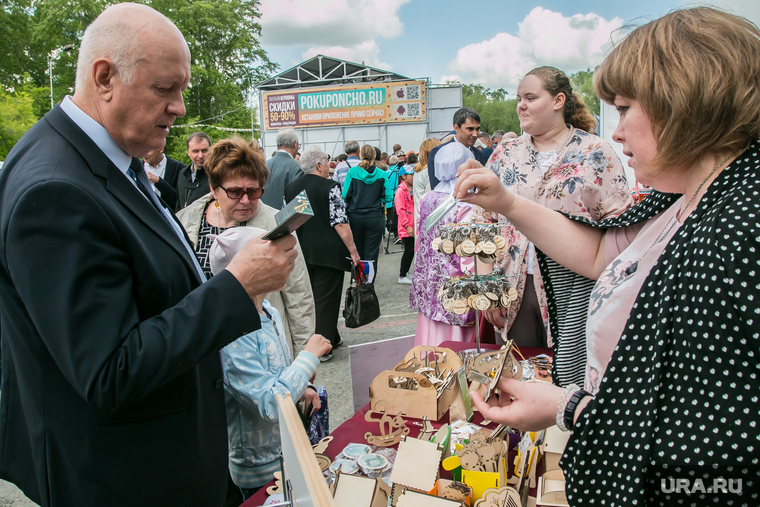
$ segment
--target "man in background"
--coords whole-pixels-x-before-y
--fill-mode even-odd
[[[266,165],[269,170],[269,175],[261,201],[276,210],[281,210],[284,206],[284,188],[291,182],[303,176],[303,172],[295,158],[299,150],[300,145],[296,131],[292,129],[283,129],[278,134],[276,138],[277,150],[273,157],[266,161]]]
[[[189,157],[192,163],[187,167],[180,171],[178,179],[177,188],[178,196],[175,211],[182,209],[209,192],[208,176],[204,169],[205,160],[211,145],[211,140],[209,136],[203,132],[194,132],[189,135],[186,141],[188,158]]]
[[[349,168],[358,165],[360,161],[359,156],[360,147],[358,141],[349,141],[345,144],[344,148],[346,156],[346,160],[339,163],[335,168],[332,178],[333,180],[338,182],[342,188]]]
[[[169,204],[173,208],[176,204],[178,195],[177,188],[178,177],[180,173],[186,166],[179,161],[167,157],[164,153],[164,149],[150,151],[144,158],[144,167],[149,180],[156,194],[161,197],[163,201]]]
[[[493,133],[491,137],[492,145],[491,147],[495,149],[495,148],[501,141],[505,133],[506,132],[502,130],[498,130]]]
[[[474,147],[475,143],[479,136],[480,118],[477,112],[471,108],[463,107],[456,111],[453,117],[454,129],[454,138],[445,143],[439,145],[434,148],[428,157],[428,171],[431,189],[435,189],[439,182],[435,174],[435,169],[434,162],[435,156],[441,147],[452,142],[458,142],[466,147],[472,152],[475,159],[482,164],[485,165],[487,161],[481,151]]]
[[[487,161],[490,157],[493,152],[493,144],[491,140],[491,136],[484,132],[480,132],[479,139],[483,146],[481,148],[481,152],[486,160]]]

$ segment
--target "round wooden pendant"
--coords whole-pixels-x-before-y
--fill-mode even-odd
[[[440,246],[440,250],[444,253],[449,255],[453,253],[454,253],[454,244],[452,240],[446,239],[441,242]]]
[[[457,299],[459,300],[454,300],[452,307],[453,313],[460,315],[465,314],[468,310],[468,306],[466,300],[462,299]]]
[[[435,251],[440,251],[440,245],[442,241],[440,237],[436,237],[432,242],[431,244],[431,248]]]
[[[505,249],[506,245],[506,241],[504,237],[499,235],[497,235],[494,239],[494,243],[498,250],[502,250]]]
[[[484,296],[478,296],[475,302],[476,308],[479,310],[484,311],[490,309],[491,303],[489,299]]]
[[[470,240],[465,240],[461,245],[461,249],[467,257],[468,256],[472,256],[475,252],[475,247],[476,249],[475,243]]]
[[[483,244],[483,245],[482,249],[484,254],[490,255],[494,254],[496,251],[496,246],[493,242],[489,241],[488,241]]]
[[[510,300],[511,301],[516,301],[518,297],[518,295],[517,290],[513,287],[511,287],[508,291],[508,293],[507,293]]]

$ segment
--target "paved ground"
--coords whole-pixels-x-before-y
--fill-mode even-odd
[[[381,317],[371,324],[356,330],[344,328],[342,318],[339,324],[344,346],[337,349],[329,362],[323,363],[317,374],[317,384],[327,386],[330,409],[330,424],[332,429],[354,414],[348,359],[348,346],[363,343],[371,342],[388,338],[413,334],[415,330],[416,313],[411,310],[408,303],[409,286],[397,284],[399,265],[401,257],[401,245],[390,245],[388,254],[380,253],[378,271],[375,286],[381,305]],[[0,507],[33,507],[37,505],[30,501],[12,484],[0,480]],[[343,288],[348,285],[348,275]]]

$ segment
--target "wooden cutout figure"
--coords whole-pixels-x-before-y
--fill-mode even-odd
[[[460,462],[463,469],[470,471],[481,471],[481,465],[479,456],[474,452],[468,452],[460,455]]]
[[[417,438],[421,440],[429,441],[435,433],[435,429],[427,416],[422,418],[422,428]]]
[[[485,352],[474,358],[472,365],[472,370],[467,372],[468,379],[474,381],[484,384],[488,384],[492,380],[491,372],[496,372],[500,371],[506,358],[506,349]]]
[[[323,454],[315,454],[315,458],[317,459],[317,462],[320,467],[321,471],[323,472],[328,469],[331,464],[332,464],[332,460],[330,458]]]
[[[485,463],[489,461],[495,464],[497,458],[497,454],[492,445],[484,445],[477,449],[479,450],[477,452],[481,462],[485,465]],[[494,472],[496,470],[490,470]]]
[[[388,405],[385,400],[379,400],[375,406],[375,410],[368,411],[365,415],[366,422],[378,422],[380,426],[380,435],[376,436],[369,432],[365,433],[365,438],[369,444],[381,447],[386,447],[394,445],[401,440],[402,435],[408,435],[410,430],[406,425],[401,414],[394,417],[387,415]]]
[[[522,503],[519,494],[514,488],[507,486],[497,489],[489,489],[484,492],[483,498],[477,501],[474,505],[474,507],[521,507]]]
[[[464,503],[472,493],[472,491],[470,487],[463,483],[454,481],[447,485],[443,490],[439,492],[438,496],[448,499],[458,501]]]
[[[522,377],[522,366],[518,360],[514,356],[512,352],[510,351],[507,356],[506,362],[503,367],[502,375],[515,380],[520,380]]]
[[[313,450],[315,454],[323,454],[331,441],[333,440],[334,436],[326,436],[313,446]]]
[[[482,428],[472,434],[469,438],[469,442],[477,445],[478,446],[485,444],[488,440],[490,436],[490,431],[484,428]]]
[[[282,475],[281,471],[273,473],[275,480],[275,485],[269,487],[266,491],[269,496],[282,492],[283,483],[282,482]]]

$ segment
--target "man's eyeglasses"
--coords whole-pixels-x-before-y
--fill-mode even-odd
[[[265,189],[260,187],[258,188],[253,188],[245,189],[238,187],[228,188],[230,189],[225,188],[220,185],[219,187],[225,192],[228,198],[234,200],[238,200],[242,198],[246,193],[250,201],[255,200],[260,198],[263,194]]]

